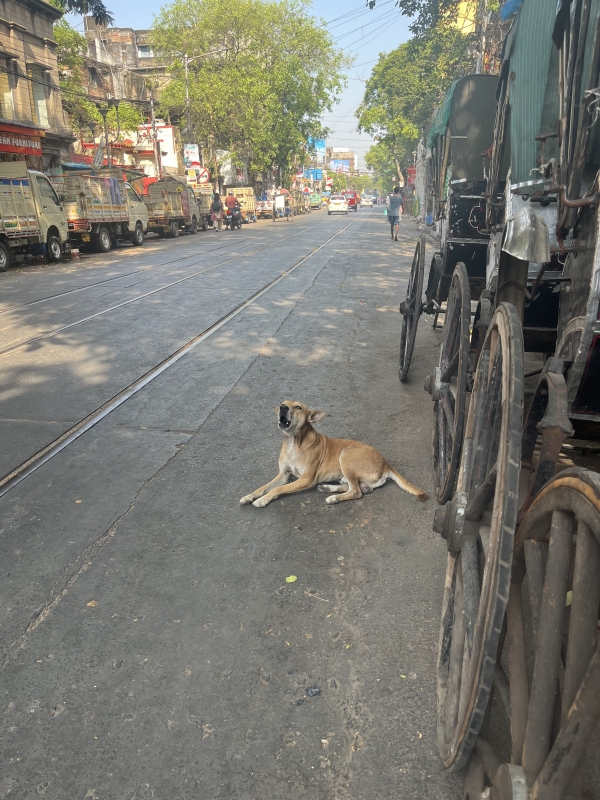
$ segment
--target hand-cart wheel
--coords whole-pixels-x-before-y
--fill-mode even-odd
[[[598,610],[600,605],[600,474],[580,468],[570,468],[557,475],[537,495],[519,527],[515,540],[515,552],[507,608],[504,653],[499,652],[495,666],[494,688],[501,702],[492,704],[489,725],[489,740],[478,739],[477,752],[483,766],[478,789],[492,784],[492,797],[502,800],[514,800],[514,787],[524,787],[524,797],[548,800],[587,796],[581,782],[586,749],[600,714],[600,649],[597,645]],[[500,744],[500,751],[491,745],[497,737]]]
[[[437,500],[441,505],[451,498],[455,484],[463,438],[470,338],[471,306],[469,279],[465,264],[459,261],[454,272],[447,302],[439,365],[428,379],[427,386],[434,400],[433,439],[434,478]]]
[[[452,501],[436,511],[436,529],[447,537],[449,553],[443,603],[437,667],[438,721],[438,747],[444,765],[454,771],[463,767],[470,755],[480,730],[493,682],[497,651],[508,597],[519,484],[523,393],[523,343],[521,326],[515,307],[502,302],[492,319],[477,368],[466,428],[456,492]]]
[[[425,249],[425,238],[421,235],[418,240],[412,264],[407,290],[406,298],[400,305],[400,312],[403,316],[400,342],[399,379],[402,383],[406,380],[412,356],[418,323],[422,310],[422,298],[424,271]]]

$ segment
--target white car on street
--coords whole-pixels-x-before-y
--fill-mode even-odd
[[[329,202],[328,211],[328,215],[331,215],[333,213],[341,213],[348,214],[348,203],[346,198],[342,195],[331,195]]]
[[[365,207],[372,207],[373,205],[373,196],[363,195],[361,202],[362,206]]]

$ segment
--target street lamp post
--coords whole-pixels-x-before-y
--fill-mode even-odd
[[[101,115],[103,119],[104,130],[105,138],[105,143],[107,155],[107,165],[110,169],[110,147],[108,134],[107,119],[107,115],[109,111],[109,107],[98,107],[98,110]]]

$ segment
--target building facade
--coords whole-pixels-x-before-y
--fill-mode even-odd
[[[56,52],[56,43],[53,36],[53,24],[63,14],[44,0],[0,0],[0,161],[26,160],[31,168],[46,169],[54,167],[67,157],[73,138],[68,119],[62,108]]]

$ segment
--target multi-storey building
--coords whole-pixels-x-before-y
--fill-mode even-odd
[[[73,138],[67,117],[62,108],[56,52],[56,43],[53,36],[53,23],[62,16],[61,12],[44,0],[0,0],[0,161],[26,160],[30,167],[44,169],[56,166],[68,153]]]

